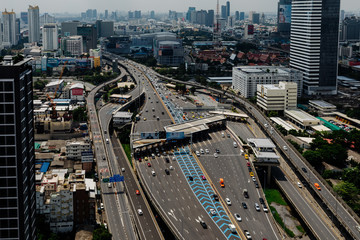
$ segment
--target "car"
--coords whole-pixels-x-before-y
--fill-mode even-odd
[[[157,153],[157,156],[160,157],[161,156],[160,153]]]
[[[138,190],[136,190],[136,195],[140,195],[140,191]]]
[[[320,191],[321,189],[320,185],[318,183],[314,183],[315,188]]]
[[[148,167],[151,167],[151,163],[149,161],[147,164]]]
[[[112,188],[112,184],[110,183],[108,183],[108,188]]]
[[[259,200],[260,204],[264,204],[265,202],[263,198],[259,198]]]
[[[214,153],[214,157],[217,158],[218,158],[218,154],[216,153]]]
[[[169,161],[170,163],[169,158],[166,157],[165,159],[166,163],[169,163]]]
[[[104,130],[104,134],[107,134],[107,130]]]
[[[169,167],[170,170],[174,170],[174,167],[172,166]]]
[[[298,187],[301,188],[302,188],[302,186],[300,182],[297,182]]]
[[[242,202],[242,205],[244,209],[247,209],[247,204],[244,202]]]
[[[251,177],[253,181],[254,183],[256,180],[257,179],[253,176]]]
[[[249,158],[248,154],[244,154],[245,159],[248,160]]]
[[[104,204],[102,203],[100,203],[100,209],[103,210],[104,208]]]
[[[251,172],[252,172],[252,168],[250,167],[248,167],[248,171]]]
[[[151,173],[153,176],[156,176],[156,174],[154,170],[152,170]]]
[[[200,149],[200,153],[203,154],[205,153],[203,149]]]
[[[244,230],[244,233],[247,239],[252,239],[252,238],[248,230]]]
[[[213,194],[213,197],[215,201],[219,201],[219,198],[217,194]]]
[[[268,209],[266,205],[265,204],[261,205],[263,206],[263,210],[264,212],[268,212]]]
[[[231,202],[229,198],[225,198],[225,201],[228,206],[231,206]]]
[[[234,148],[237,148],[237,144],[234,140],[233,144]]]
[[[258,203],[254,203],[254,208],[255,206],[256,211],[260,211],[261,210],[259,204]]]
[[[107,228],[107,224],[108,223],[104,222],[104,226],[106,230],[108,227]]]
[[[145,157],[144,160],[147,161],[148,161],[148,157]]]
[[[214,209],[210,209],[210,211],[211,215],[215,216],[216,215],[216,211]]]
[[[138,161],[141,162],[142,162],[142,160],[139,156]]]
[[[193,177],[191,176],[188,177],[190,181],[193,181]]]
[[[197,154],[195,155],[199,157],[200,156],[200,152],[198,151],[194,152]]]
[[[172,157],[172,160],[175,161],[176,161],[176,157]]]
[[[165,173],[168,175],[170,175],[170,171],[167,169],[165,169]]]
[[[201,175],[201,178],[204,180],[206,180],[206,177],[203,175]]]
[[[121,168],[121,171],[124,172],[125,172],[125,168]]]
[[[106,159],[104,155],[102,159],[105,160]]]
[[[207,149],[205,149],[205,153],[209,154],[209,150]]]
[[[219,155],[220,151],[219,149],[218,149],[216,149],[216,153],[218,153]]]
[[[200,222],[201,226],[205,229],[207,229],[207,227],[206,223],[202,220]]]
[[[143,211],[141,209],[137,209],[137,211],[140,216],[143,215]]]
[[[249,173],[252,178],[254,175],[254,174],[255,173],[251,172]]]
[[[251,166],[249,161],[248,163],[247,161],[247,167],[250,167]]]
[[[106,139],[106,143],[109,144],[109,139]]]
[[[259,185],[257,181],[254,182],[256,188],[259,188]]]
[[[302,170],[304,173],[307,173],[307,169],[303,167]]]
[[[148,120],[146,119],[148,118],[143,118],[144,121]]]
[[[153,152],[151,155],[152,159],[155,159],[155,154]]]
[[[148,112],[148,109],[144,110],[147,112]]]
[[[241,216],[237,213],[235,213],[234,216],[237,221],[240,222],[242,221]]]
[[[287,146],[283,146],[283,148],[286,152],[288,150]]]

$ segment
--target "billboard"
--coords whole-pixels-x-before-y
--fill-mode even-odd
[[[143,133],[141,133],[141,139],[159,139],[159,134],[155,132],[156,133],[145,132]]]
[[[184,139],[185,137],[185,136],[184,132],[166,132],[166,139],[168,140],[172,140],[176,139],[177,140]]]
[[[279,16],[278,23],[291,23],[291,5],[279,5]]]
[[[70,91],[72,91],[72,95],[75,96],[75,95],[78,96],[82,96],[83,94],[83,89],[79,88],[75,88]]]

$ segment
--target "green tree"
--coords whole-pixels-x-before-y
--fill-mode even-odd
[[[276,111],[271,111],[268,113],[268,117],[278,117],[278,112]]]
[[[358,198],[359,191],[357,187],[352,183],[350,183],[346,181],[342,181],[335,186],[334,187],[335,192],[336,192],[347,202],[352,202],[357,200]]]
[[[130,85],[130,90],[133,90],[135,87],[135,85],[133,84]]]
[[[356,168],[348,168],[344,170],[342,177],[342,179],[348,182],[352,183],[358,188],[360,188],[360,171],[358,167],[354,167]]]
[[[48,82],[47,80],[38,80],[34,82],[34,86],[33,86],[34,88],[39,90],[42,91]]]
[[[311,150],[308,150],[303,153],[304,158],[312,165],[315,166],[320,166],[322,161],[321,154],[320,156],[319,152]]]
[[[109,102],[107,101],[109,100],[108,93],[104,93],[103,95],[103,99],[105,102]]]
[[[111,240],[112,238],[112,234],[106,229],[104,225],[101,225],[100,227],[94,230],[93,235],[93,240]]]
[[[76,108],[73,112],[73,121],[78,122],[82,122],[87,120],[87,116],[86,109],[83,107],[78,107],[80,108]]]

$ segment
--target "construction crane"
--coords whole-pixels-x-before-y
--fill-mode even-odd
[[[56,98],[56,96],[57,92],[60,86],[61,81],[60,81],[63,75],[67,62],[68,61],[65,61],[59,77],[59,81],[54,92],[54,96],[51,98],[49,94],[47,94],[47,98],[50,102],[50,105],[52,109],[51,118],[52,119],[57,119],[58,117],[58,115],[56,109],[56,103],[52,100]]]

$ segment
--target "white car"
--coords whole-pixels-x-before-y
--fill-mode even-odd
[[[214,209],[210,209],[210,211],[211,215],[215,216],[216,215],[216,211]]]
[[[152,170],[151,173],[154,177],[156,174],[154,170]]]
[[[298,187],[301,188],[302,188],[302,186],[300,182],[297,182]]]
[[[200,153],[203,154],[205,153],[203,149],[200,149]]]
[[[256,179],[254,176],[253,177],[252,175],[252,179],[255,183]]]
[[[237,221],[240,222],[242,221],[241,216],[237,213],[235,213],[234,216]]]
[[[176,161],[176,157],[172,157],[172,160],[175,161]]]
[[[214,157],[217,158],[218,158],[218,154],[216,153],[214,153]]]
[[[139,215],[143,215],[143,211],[141,209],[137,209],[137,211]]]
[[[263,210],[264,212],[268,212],[268,209],[266,205],[264,203],[263,206]]]
[[[125,172],[125,168],[122,168],[121,171],[124,172]]]
[[[225,201],[228,206],[232,205],[231,204],[231,202],[229,198],[225,198]]]
[[[112,188],[112,184],[110,183],[108,183],[108,188]]]
[[[196,156],[198,156],[199,158],[200,154],[199,151],[196,151]]]
[[[170,170],[174,170],[174,167],[172,166],[169,167]]]
[[[208,155],[209,154],[209,150],[207,149],[205,149],[205,151]]]
[[[251,235],[250,235],[249,231],[245,230],[244,229],[244,233],[247,239],[252,239]]]
[[[104,204],[102,203],[100,203],[100,209],[103,210],[104,208]]]
[[[254,204],[256,211],[260,211],[261,210],[259,204],[257,203]]]

